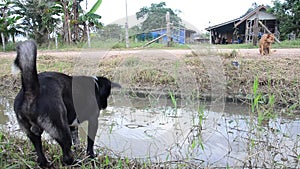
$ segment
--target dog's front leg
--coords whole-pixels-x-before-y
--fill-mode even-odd
[[[261,55],[265,55],[265,51],[263,43],[260,47],[261,49]]]
[[[76,149],[77,147],[77,145],[78,147],[80,143],[78,131],[78,127],[76,126],[70,126],[71,135],[73,144]]]
[[[88,124],[88,128],[87,145],[87,154],[90,158],[94,158],[95,156],[93,148],[96,135],[98,127],[98,118],[96,117],[94,118],[89,119]]]

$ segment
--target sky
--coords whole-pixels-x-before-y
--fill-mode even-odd
[[[194,29],[199,32],[205,32],[205,28],[214,25],[222,23],[230,20],[235,19],[243,15],[252,5],[255,1],[259,5],[263,4],[273,6],[272,0],[127,0],[127,5],[128,21],[129,27],[134,26],[137,22],[135,18],[135,13],[139,11],[144,6],[150,7],[151,3],[156,3],[165,2],[166,6],[174,10],[179,10],[182,12],[178,15],[183,20],[193,26]],[[112,23],[125,24],[126,8],[126,0],[103,0],[101,5],[96,13],[102,16],[101,22],[107,25]],[[95,0],[88,0],[88,8],[92,6]]]

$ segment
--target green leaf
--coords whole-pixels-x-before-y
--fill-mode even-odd
[[[100,6],[102,2],[102,0],[97,0],[97,1],[88,13],[88,14],[92,14],[95,13]]]

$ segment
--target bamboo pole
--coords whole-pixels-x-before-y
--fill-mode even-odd
[[[269,33],[273,33],[260,21],[257,22]],[[279,43],[282,43],[279,41],[280,40],[275,37],[275,41]]]
[[[171,45],[171,35],[170,20],[170,14],[168,11],[166,14],[166,15],[167,31],[166,29],[167,41],[167,46],[170,47]]]

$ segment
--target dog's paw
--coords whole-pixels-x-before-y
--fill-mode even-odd
[[[39,159],[38,158],[38,163],[39,167],[43,168],[47,168],[51,167],[51,166],[50,162],[46,159],[41,160]]]
[[[75,160],[74,161],[73,157],[65,157],[67,156],[63,157],[63,163],[67,165],[73,165]]]
[[[93,153],[95,152],[87,152],[87,156],[91,159],[93,159],[97,156]]]
[[[77,160],[74,160],[72,164],[70,165],[74,167],[76,166],[80,166],[84,163],[83,162],[82,160],[75,159]]]

